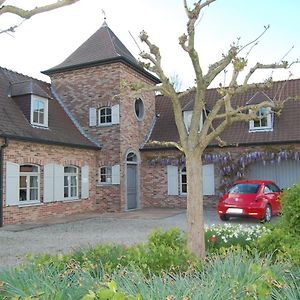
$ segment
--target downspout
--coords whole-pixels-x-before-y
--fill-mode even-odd
[[[8,145],[8,138],[4,138],[4,144],[0,145],[0,227],[3,227],[3,210],[4,202],[3,198],[4,194],[3,188],[4,184],[4,147],[5,149]]]

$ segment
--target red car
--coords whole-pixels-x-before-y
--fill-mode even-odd
[[[218,208],[218,213],[221,220],[229,220],[230,217],[242,217],[246,216],[255,218],[259,220],[269,222],[273,216],[278,214],[280,211],[280,205],[279,198],[281,190],[273,181],[265,180],[240,180],[235,182],[233,186],[229,189],[228,193],[226,193],[219,199]]]

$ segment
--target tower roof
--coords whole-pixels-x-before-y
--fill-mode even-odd
[[[135,58],[120,40],[113,32],[104,21],[101,27],[66,59],[58,65],[43,72],[48,75],[64,71],[77,69],[120,61],[128,65],[137,71],[150,79],[156,83],[160,82],[157,78],[141,67]]]

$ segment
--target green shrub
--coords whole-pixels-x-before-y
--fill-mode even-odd
[[[179,228],[174,228],[167,231],[156,230],[150,235],[146,244],[140,244],[134,247],[129,248],[127,252],[120,261],[121,266],[128,266],[130,265],[137,269],[141,270],[145,274],[161,274],[162,272],[173,273],[192,271],[193,270],[200,267],[200,263],[187,249],[186,240],[186,236]]]
[[[200,262],[187,250],[185,234],[176,227],[165,232],[158,230],[153,232],[149,237],[147,243],[128,247],[116,245],[98,245],[93,248],[81,249],[69,254],[53,256],[46,254],[34,256],[28,256],[28,261],[38,269],[48,266],[53,266],[60,270],[64,269],[68,262],[73,261],[92,275],[99,266],[107,273],[111,273],[120,268],[127,267],[132,267],[140,270],[145,274],[159,274],[162,272],[173,272],[171,273],[192,271],[200,267]]]
[[[272,228],[270,232],[262,235],[257,241],[256,246],[257,250],[263,255],[272,254],[274,259],[286,260],[291,262],[294,265],[300,266],[300,241],[298,237],[290,233],[284,228],[276,226]]]
[[[300,236],[300,181],[299,183],[294,185],[290,188],[284,191],[281,196],[282,212],[282,214],[280,222],[280,226],[283,227],[289,232],[298,236]]]

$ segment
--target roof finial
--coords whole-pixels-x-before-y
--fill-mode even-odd
[[[104,21],[102,26],[107,26],[106,19],[106,14],[104,9],[102,9],[102,13]]]

